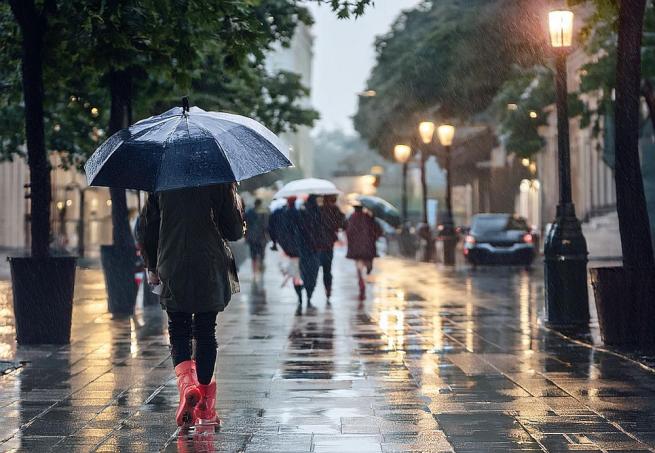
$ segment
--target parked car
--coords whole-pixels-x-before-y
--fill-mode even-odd
[[[508,214],[478,214],[473,217],[471,228],[465,239],[463,251],[467,261],[473,265],[482,264],[515,264],[529,266],[533,262],[536,252],[534,240],[526,221],[522,218]]]

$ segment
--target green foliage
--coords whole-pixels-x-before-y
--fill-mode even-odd
[[[344,19],[353,16],[357,17],[363,14],[367,6],[372,5],[375,0],[314,0],[320,3],[329,3],[332,9],[336,12],[338,17]]]
[[[288,44],[299,22],[311,24],[311,16],[300,0],[192,0],[60,0],[50,17],[44,56],[45,113],[47,148],[61,153],[65,165],[81,166],[102,138],[109,116],[108,74],[112,71],[128,71],[132,80],[132,104],[135,118],[145,117],[179,104],[181,95],[189,94],[193,102],[207,109],[220,109],[254,117],[278,132],[295,129],[299,125],[311,125],[319,115],[301,101],[308,93],[297,75],[287,72],[269,74],[264,67],[265,56],[274,43]],[[23,111],[20,81],[20,46],[18,29],[8,6],[3,1],[0,5],[0,132],[0,160],[8,159],[19,152],[24,139]],[[359,16],[371,0],[329,0],[329,4],[340,17]]]
[[[359,108],[355,118],[355,127],[371,146],[388,156],[396,142],[409,140],[416,135],[416,125],[423,117],[450,121],[457,119],[464,121],[485,111],[503,83],[511,74],[513,64],[532,65],[540,60],[545,38],[531,31],[539,28],[540,18],[533,2],[514,0],[462,0],[443,2],[425,2],[414,9],[403,13],[393,26],[391,32],[377,39],[377,62],[368,82],[368,87],[377,91],[377,97],[360,99]]]
[[[539,135],[538,128],[547,124],[547,113],[544,111],[545,107],[554,103],[554,85],[552,72],[544,66],[536,66],[526,70],[517,67],[509,80],[505,82],[494,99],[492,106],[492,112],[499,121],[498,130],[508,152],[514,153],[521,157],[529,157],[541,149],[544,143],[543,138]]]
[[[580,87],[577,96],[582,106],[580,111],[583,127],[590,125],[595,135],[600,134],[606,121],[605,116],[613,117],[613,104],[612,93],[616,86],[616,68],[618,3],[614,0],[592,0],[595,8],[582,30],[580,38],[585,51],[591,58],[580,70]],[[652,80],[655,76],[655,10],[650,2],[646,10],[642,48],[642,63],[641,72],[643,80]],[[570,0],[571,4],[589,3],[591,0]],[[589,93],[595,98],[593,102],[587,101]]]

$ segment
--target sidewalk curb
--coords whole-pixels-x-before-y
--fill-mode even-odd
[[[545,331],[552,333],[570,342],[584,347],[602,352],[625,360],[635,365],[636,365],[649,372],[655,374],[655,367],[647,364],[635,358],[630,354],[622,353],[611,348],[603,346],[597,346],[576,338],[572,337],[554,329],[541,325],[540,327]]]

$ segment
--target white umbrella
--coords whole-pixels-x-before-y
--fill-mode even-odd
[[[314,178],[306,178],[289,182],[284,186],[275,194],[274,198],[285,198],[291,196],[309,195],[313,194],[318,195],[339,195],[341,192],[331,181]]]
[[[287,203],[285,199],[273,199],[269,205],[269,209],[272,213],[273,212],[284,207]]]

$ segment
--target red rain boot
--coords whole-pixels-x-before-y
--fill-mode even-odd
[[[362,276],[360,275],[358,279],[359,289],[359,300],[363,302],[366,298],[366,284]]]
[[[182,427],[187,428],[195,424],[194,409],[200,400],[201,396],[197,379],[196,372],[195,361],[189,360],[179,364],[175,367],[175,371],[177,378],[177,382],[180,398],[179,406],[176,415],[176,421],[177,425]]]
[[[213,424],[220,425],[221,422],[215,410],[216,398],[216,381],[212,380],[208,385],[199,384],[198,387],[201,394],[201,398],[195,409],[195,415],[198,424]]]

